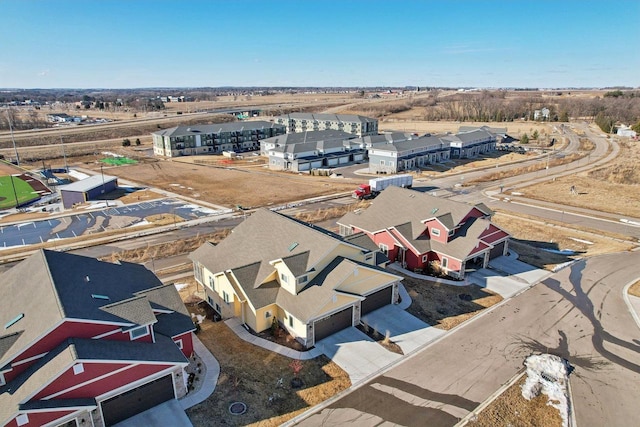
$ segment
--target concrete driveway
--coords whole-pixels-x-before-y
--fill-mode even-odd
[[[439,329],[433,327],[419,319],[397,306],[393,305],[388,305],[362,316],[362,321],[382,334],[389,333],[390,339],[400,346],[405,355],[444,334],[446,331]]]
[[[194,427],[183,409],[177,400],[173,399],[134,416],[114,425],[113,427],[165,426],[180,427]]]
[[[401,355],[389,351],[385,349],[366,335],[354,327],[349,327],[326,338],[316,343],[316,347],[321,349],[324,354],[348,373],[352,383],[355,384],[401,358]]]
[[[513,257],[501,256],[490,261],[489,268],[481,269],[471,272],[467,276],[467,280],[478,285],[494,292],[505,298],[511,297],[520,291],[548,277],[551,273],[522,262]]]

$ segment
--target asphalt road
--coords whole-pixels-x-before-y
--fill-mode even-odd
[[[575,369],[570,378],[578,426],[637,426],[640,397],[640,328],[633,320],[623,300],[622,291],[626,284],[640,277],[640,251],[598,257],[580,261],[557,273],[525,292],[466,324],[383,374],[298,423],[304,426],[334,426],[348,424],[367,426],[396,424],[410,426],[453,426],[519,372],[526,356],[532,353],[548,352],[568,359]]]

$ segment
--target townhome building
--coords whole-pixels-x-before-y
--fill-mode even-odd
[[[292,113],[286,115],[275,117],[275,123],[283,125],[287,127],[287,133],[295,133],[311,131],[318,131],[332,129],[346,132],[357,136],[374,135],[378,134],[378,120],[358,115],[344,115],[326,114],[304,113]]]
[[[365,233],[393,263],[394,261],[411,270],[426,272],[443,273],[454,278],[463,279],[467,269],[487,267],[490,259],[504,255],[508,252],[509,233],[491,222],[492,211],[482,203],[472,205],[432,196],[426,193],[391,186],[385,189],[366,210],[349,213],[337,221],[340,227],[340,234],[347,237],[353,234]]]
[[[202,125],[180,126],[152,133],[154,150],[154,155],[169,157],[210,154],[220,154],[224,151],[240,152],[260,150],[260,140],[286,133],[286,126],[264,121],[247,121],[245,122],[238,122]]]
[[[225,319],[235,317],[254,332],[261,332],[277,324],[284,328],[304,346],[310,348],[318,341],[342,329],[358,325],[362,315],[398,301],[398,285],[402,278],[383,269],[388,260],[364,233],[356,233],[344,238],[324,229],[266,209],[260,209],[244,220],[219,244],[206,243],[189,256],[193,262],[195,279],[205,288],[208,303]]]
[[[369,173],[386,174],[394,174],[404,171],[423,167],[427,165],[437,163],[448,160],[450,156],[450,150],[449,143],[440,138],[432,136],[424,136],[422,137],[411,137],[405,140],[396,141],[398,140],[387,141],[380,143],[374,143],[368,148],[369,168]]]
[[[485,129],[482,128],[466,132],[460,132],[454,135],[449,135],[441,137],[442,141],[448,142],[451,150],[450,158],[471,158],[495,150],[497,141],[497,135]]]
[[[192,333],[194,325],[174,286],[164,284],[142,265],[124,262],[116,264],[63,252],[41,250],[0,275],[0,324],[5,326],[0,331],[0,425],[12,427],[27,426],[110,426],[159,404],[186,395],[185,368],[193,351]]]

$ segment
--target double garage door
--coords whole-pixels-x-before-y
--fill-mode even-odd
[[[174,393],[172,375],[168,375],[109,399],[102,402],[101,405],[104,421],[106,426],[110,426],[151,408],[175,397]]]
[[[343,329],[353,326],[353,307],[349,307],[325,318],[320,320],[316,321],[314,325],[315,341],[316,342]],[[381,290],[368,295],[365,300],[361,302],[361,313],[365,314],[392,303],[393,285]]]

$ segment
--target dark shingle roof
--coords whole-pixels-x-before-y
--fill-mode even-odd
[[[355,138],[355,135],[343,131],[335,130],[322,130],[320,131],[311,131],[296,133],[292,133],[266,138],[262,140],[266,143],[274,143],[279,146],[294,144],[323,141],[328,140],[342,140]]]
[[[172,137],[178,137],[191,135],[214,134],[224,132],[232,132],[250,130],[254,130],[274,128],[286,128],[282,125],[265,121],[244,121],[242,122],[236,122],[201,125],[179,126],[152,133],[156,135]]]
[[[365,117],[360,115],[338,114],[340,115],[332,114],[301,113],[290,113],[290,114],[278,117],[278,118],[291,119],[321,121],[354,122],[376,122],[377,119]]]

